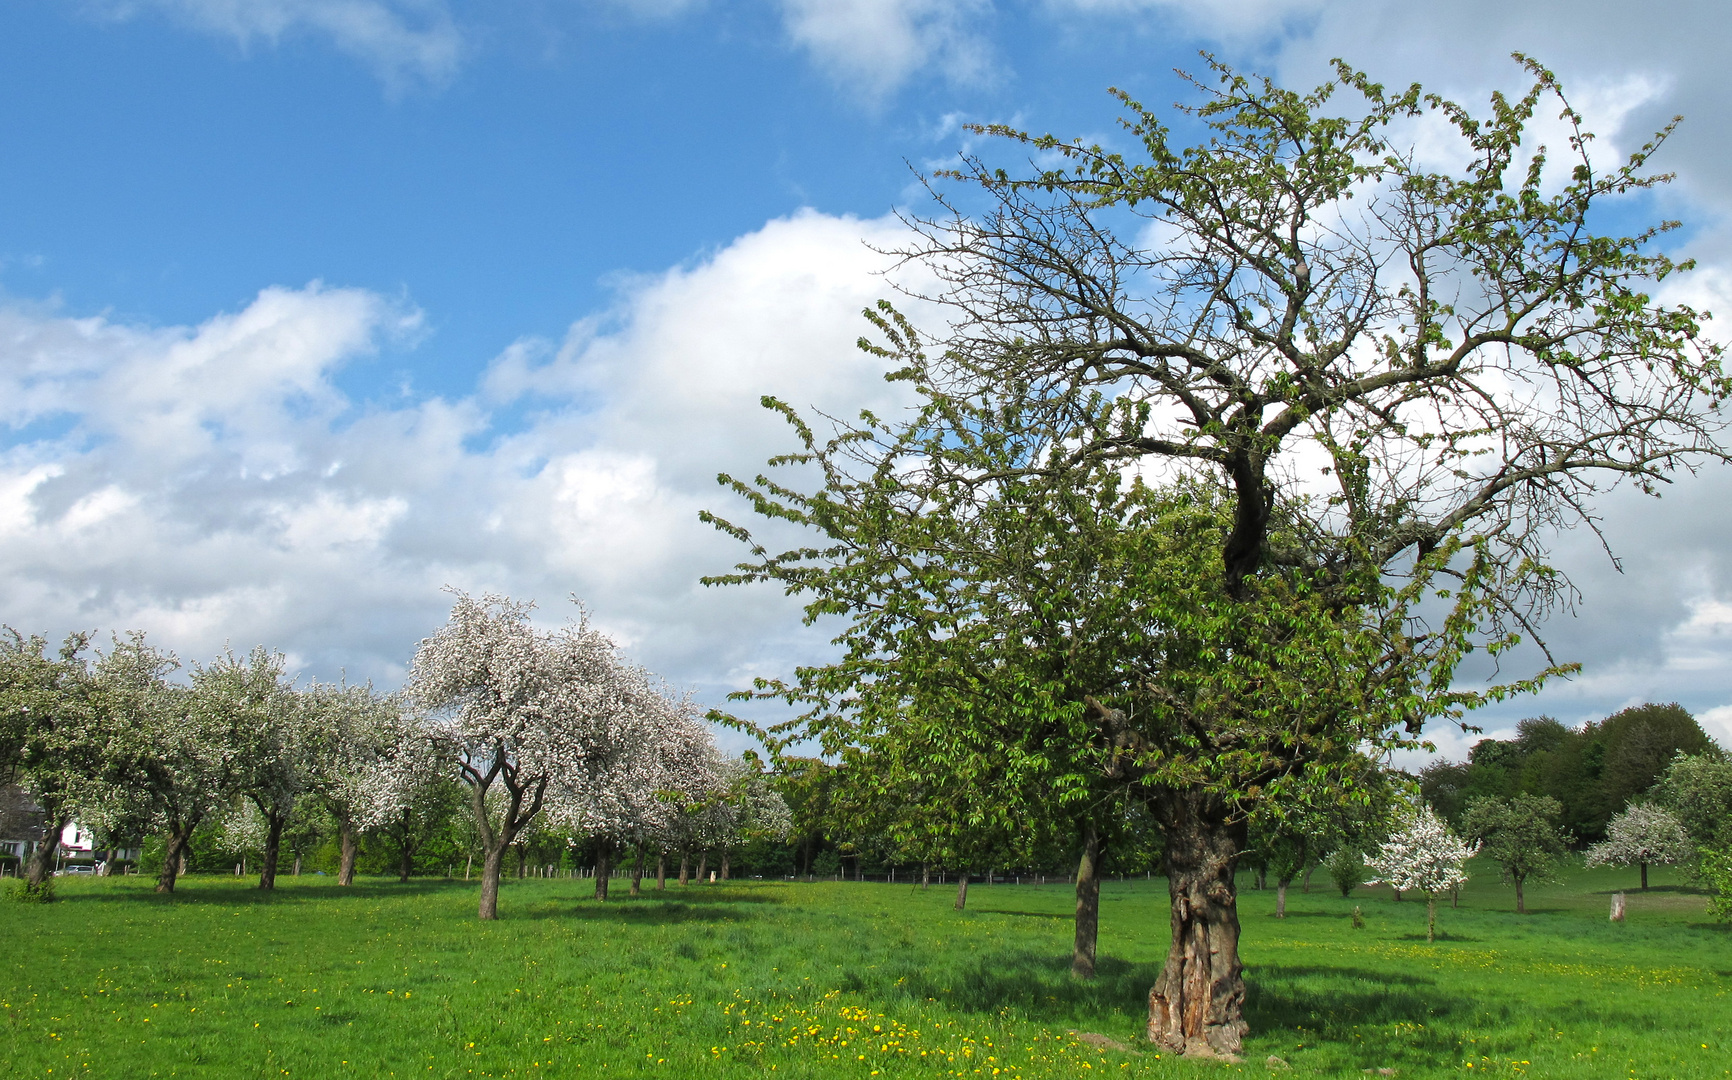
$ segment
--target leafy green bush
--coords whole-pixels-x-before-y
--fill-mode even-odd
[[[1709,913],[1719,920],[1732,922],[1732,846],[1715,850],[1707,850],[1702,853],[1699,875],[1712,892],[1709,904]]]
[[[1331,880],[1344,898],[1349,897],[1352,891],[1364,882],[1367,870],[1363,853],[1350,846],[1343,846],[1329,856],[1326,865]]]
[[[52,902],[55,898],[54,883],[51,877],[37,886],[27,880],[18,881],[9,891],[8,898],[18,903],[36,903],[43,904]]]

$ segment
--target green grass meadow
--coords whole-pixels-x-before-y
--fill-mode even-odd
[[[1103,891],[1100,979],[1085,985],[1068,978],[1071,894],[1067,886],[974,885],[968,912],[953,911],[953,888],[877,884],[746,882],[688,887],[596,904],[586,880],[508,882],[499,923],[476,922],[473,883],[366,880],[347,891],[320,877],[284,878],[273,896],[229,877],[187,877],[171,899],[153,896],[149,879],[61,880],[58,903],[0,905],[0,1077],[808,1077],[1357,1075],[1639,1078],[1732,1077],[1732,932],[1705,919],[1705,900],[1660,870],[1651,893],[1635,892],[1633,871],[1578,872],[1529,892],[1530,915],[1513,915],[1513,893],[1481,866],[1458,907],[1440,906],[1438,942],[1426,943],[1424,905],[1366,889],[1348,901],[1323,886],[1290,893],[1287,919],[1274,919],[1274,890],[1241,892],[1252,1033],[1244,1064],[1197,1063],[1154,1052],[1140,1041],[1147,996],[1169,939],[1164,882],[1107,883]],[[1608,891],[1631,887],[1628,922],[1607,921]],[[1367,925],[1350,926],[1355,903]]]

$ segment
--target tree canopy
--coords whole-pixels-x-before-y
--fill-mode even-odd
[[[1235,1055],[1245,1028],[1231,873],[1253,808],[1298,800],[1348,746],[1417,740],[1426,722],[1538,684],[1558,663],[1492,688],[1455,684],[1463,657],[1509,650],[1570,588],[1545,558],[1555,528],[1592,521],[1595,494],[1620,481],[1656,492],[1674,471],[1721,457],[1722,349],[1701,335],[1702,312],[1654,301],[1651,290],[1683,268],[1656,244],[1675,222],[1620,235],[1599,232],[1600,207],[1665,182],[1646,165],[1668,132],[1605,167],[1551,72],[1521,57],[1529,88],[1478,112],[1412,86],[1392,92],[1343,64],[1332,83],[1301,93],[1211,62],[1186,113],[1203,137],[1183,145],[1162,115],[1121,94],[1126,137],[1115,147],[987,125],[988,146],[1036,155],[1026,167],[972,156],[932,180],[940,215],[907,219],[916,237],[899,254],[939,281],[924,297],[949,315],[943,330],[926,335],[888,303],[873,312],[872,350],[919,399],[908,417],[864,416],[823,433],[781,401],[801,445],[772,463],[818,479],[722,478],[766,517],[809,527],[816,543],[773,554],[738,523],[709,518],[753,548],[729,582],[773,581],[808,598],[807,617],[844,616],[843,659],[758,688],[808,707],[785,735],[868,751],[902,736],[947,777],[994,777],[1015,806],[1022,778],[1052,774],[1058,808],[1100,805],[1114,791],[1135,791],[1161,824],[1173,897],[1174,948],[1151,998],[1150,1037],[1182,1053]],[[1557,109],[1567,136],[1557,154],[1527,142],[1539,109]],[[1445,155],[1422,155],[1403,139],[1432,120],[1454,141]],[[950,642],[984,643],[984,662],[966,664]]]

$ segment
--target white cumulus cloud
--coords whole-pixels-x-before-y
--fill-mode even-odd
[[[704,590],[697,578],[725,570],[745,552],[696,519],[701,508],[746,514],[714,481],[721,470],[753,476],[768,456],[793,446],[786,425],[758,405],[764,393],[832,411],[895,407],[878,362],[854,349],[861,309],[888,291],[873,250],[899,234],[894,220],[862,221],[807,212],[772,222],[699,262],[635,282],[605,316],[577,324],[562,343],[523,342],[503,352],[471,396],[385,405],[352,402],[336,386],[342,369],[384,349],[414,347],[420,314],[362,289],[269,288],[241,310],[182,327],[144,327],[20,306],[0,308],[0,413],[13,434],[0,459],[0,613],[24,631],[144,629],[192,659],[261,642],[284,650],[308,674],[396,681],[416,642],[444,619],[444,584],[538,599],[550,621],[564,618],[573,593],[640,659],[719,704],[721,693],[822,646],[776,589]]]
[[[810,55],[815,63],[839,82],[874,100],[898,88],[917,72],[928,67],[959,83],[986,79],[990,69],[990,48],[975,26],[977,19],[991,11],[990,0],[780,0],[785,25],[790,38]]]

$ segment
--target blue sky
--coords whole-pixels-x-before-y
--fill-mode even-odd
[[[1686,245],[1704,264],[1687,297],[1729,310],[1732,105],[1721,74],[1729,35],[1720,5],[1468,1],[1427,8],[1379,0],[495,0],[25,0],[0,7],[0,460],[0,609],[24,630],[145,628],[192,660],[259,641],[284,649],[307,675],[397,681],[416,641],[441,621],[444,584],[538,598],[551,618],[575,592],[631,652],[705,700],[822,649],[779,596],[702,591],[694,581],[737,555],[695,522],[698,509],[723,505],[714,473],[751,470],[787,440],[754,406],[761,392],[837,409],[890,401],[876,370],[853,351],[858,309],[887,290],[870,244],[896,243],[895,208],[923,208],[915,177],[969,145],[960,121],[1005,121],[1065,135],[1112,135],[1111,84],[1158,104],[1184,96],[1174,72],[1205,49],[1296,83],[1315,81],[1338,54],[1390,81],[1416,80],[1467,99],[1516,82],[1511,49],[1530,50],[1559,71],[1612,148],[1625,147],[1676,111],[1690,118],[1663,163],[1680,176],[1659,207],[1690,222]],[[1577,682],[1487,717],[1492,728],[1544,709],[1574,723],[1647,698],[1684,700],[1732,746],[1732,599],[1724,575],[1732,486],[1714,471],[1654,505],[1618,496],[1605,503],[1622,575],[1580,534],[1559,544],[1584,594],[1579,617],[1553,620],[1553,642],[1589,668]]]
[[[154,322],[193,322],[243,302],[264,285],[322,280],[403,294],[427,310],[432,330],[410,367],[420,390],[461,394],[496,351],[523,335],[559,336],[576,315],[605,306],[622,275],[659,272],[802,207],[875,218],[909,197],[910,167],[955,152],[958,119],[1034,119],[1063,130],[1109,122],[1108,82],[1174,97],[1173,65],[1195,62],[1196,39],[1155,34],[1138,19],[1071,19],[1038,9],[981,21],[975,69],[959,74],[942,58],[889,84],[802,49],[771,4],[691,5],[660,16],[621,5],[497,3],[451,9],[457,58],[402,67],[303,21],[276,34],[236,37],[188,15],[214,5],[13,4],[0,14],[0,137],[7,151],[0,167],[2,282],[13,296],[57,295],[68,313],[102,312]],[[353,7],[413,11],[415,6],[356,3]]]

